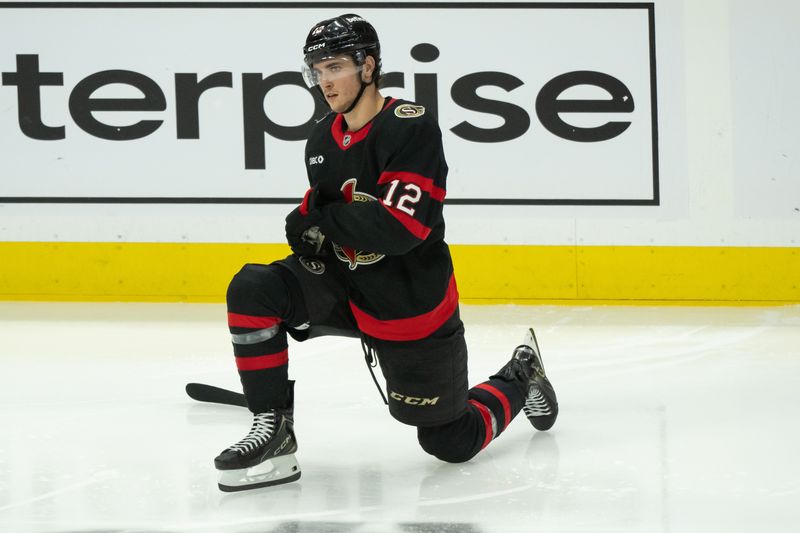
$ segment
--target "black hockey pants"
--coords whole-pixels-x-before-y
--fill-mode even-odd
[[[418,427],[418,442],[426,452],[448,462],[466,462],[502,433],[523,405],[528,384],[494,377],[470,389],[467,380],[467,350],[458,311],[438,330],[425,339],[400,342],[366,338],[359,332],[348,305],[345,285],[335,272],[326,271],[324,263],[291,256],[270,265],[248,264],[232,279],[227,292],[228,318],[236,364],[250,410],[256,413],[288,405],[288,349],[287,334],[300,341],[326,335],[361,337],[367,347],[376,353],[386,382],[386,394],[391,415],[401,422]]]

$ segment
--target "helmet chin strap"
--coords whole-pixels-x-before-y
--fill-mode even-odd
[[[342,112],[342,114],[346,114],[353,110],[359,101],[363,94],[367,86],[372,84],[372,82],[368,83],[361,81],[361,86],[356,96],[353,101],[347,109]]]

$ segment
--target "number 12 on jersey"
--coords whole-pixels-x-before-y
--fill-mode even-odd
[[[402,188],[407,194],[401,194],[396,204],[396,208],[412,216],[415,214],[415,209],[407,204],[416,204],[421,200],[422,192],[419,186],[412,183],[408,183]],[[392,180],[383,201],[386,206],[390,207],[394,205],[394,197],[400,183],[400,180]]]

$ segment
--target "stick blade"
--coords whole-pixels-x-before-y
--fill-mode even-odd
[[[197,401],[244,407],[248,407],[246,400],[243,394],[214,386],[200,383],[188,383],[185,388],[187,395],[191,398]]]

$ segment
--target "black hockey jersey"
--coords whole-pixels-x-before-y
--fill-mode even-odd
[[[422,107],[411,102],[386,98],[382,111],[358,131],[347,131],[343,115],[331,113],[316,124],[307,142],[305,155],[310,186],[318,186],[322,217],[318,224],[326,239],[329,267],[342,269],[347,282],[351,308],[361,331],[375,338],[400,341],[421,339],[436,331],[457,310],[458,296],[449,249],[444,240],[445,226],[442,212],[448,169],[443,152],[441,132],[436,121]]]

